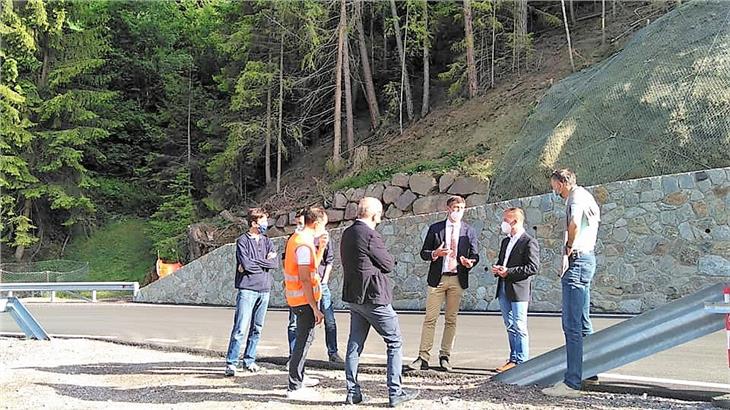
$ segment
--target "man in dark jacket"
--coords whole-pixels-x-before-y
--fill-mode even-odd
[[[271,271],[277,268],[279,263],[275,247],[272,242],[265,234],[268,227],[267,215],[262,208],[251,208],[248,213],[249,231],[238,238],[236,245],[236,253],[237,265],[235,279],[235,286],[237,290],[236,305],[233,327],[230,338],[226,361],[225,376],[234,376],[239,360],[239,356],[243,339],[247,334],[247,338],[242,365],[250,372],[256,372],[260,370],[255,362],[257,345],[259,341],[268,305],[270,292],[273,280]]]
[[[450,356],[455,337],[458,312],[464,290],[468,288],[468,276],[471,269],[479,261],[477,236],[473,228],[462,220],[466,202],[461,196],[450,196],[446,202],[447,218],[430,226],[420,253],[422,260],[430,262],[427,280],[428,286],[426,293],[426,312],[423,323],[418,358],[408,366],[414,370],[424,370],[429,368],[428,362],[433,344],[436,323],[442,307],[445,303],[445,321],[439,357],[440,367],[446,371],[451,371]]]
[[[501,232],[508,236],[502,240],[496,265],[491,268],[492,273],[498,278],[498,283],[496,296],[499,301],[504,322],[508,335],[510,350],[509,360],[502,366],[497,368],[496,372],[504,372],[529,359],[529,343],[527,321],[528,304],[530,299],[530,290],[532,276],[538,273],[540,265],[539,245],[536,239],[526,233],[524,227],[525,214],[521,208],[509,208],[503,212],[503,220],[501,224]]]
[[[340,248],[343,270],[343,286],[342,301],[349,303],[351,320],[345,367],[347,386],[346,404],[358,404],[364,400],[357,378],[359,359],[371,325],[383,338],[387,347],[387,383],[390,407],[394,407],[401,403],[414,399],[419,393],[406,391],[401,388],[402,357],[402,341],[398,317],[392,307],[392,283],[387,274],[393,270],[395,265],[394,257],[386,250],[382,237],[375,229],[376,225],[381,222],[383,208],[380,201],[371,197],[365,197],[358,204],[358,220],[343,232]]]

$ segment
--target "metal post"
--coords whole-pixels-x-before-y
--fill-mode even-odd
[[[92,302],[97,302],[97,292],[96,290],[92,290]]]
[[[725,322],[726,334],[728,354],[728,363],[730,368],[730,313],[725,315]],[[724,302],[726,304],[730,304],[730,287],[725,287],[724,292],[723,290]]]
[[[56,296],[56,291],[51,291],[50,300],[51,303],[55,302]]]

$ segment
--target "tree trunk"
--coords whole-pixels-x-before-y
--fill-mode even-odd
[[[339,166],[341,159],[341,121],[342,77],[342,69],[344,49],[344,41],[346,26],[345,27],[346,15],[346,6],[344,0],[341,0],[341,6],[340,21],[338,25],[338,46],[335,79],[334,124],[334,136],[333,159],[333,165]]]
[[[496,29],[495,27],[497,22],[496,15],[496,2],[492,4],[493,15],[492,18],[492,31],[491,54],[491,58],[490,65],[491,63],[490,76],[490,84],[493,89],[495,85],[494,75],[495,65],[495,53],[496,33]]]
[[[24,204],[23,211],[23,215],[26,219],[30,219],[32,205],[32,201],[29,199],[25,199]],[[21,245],[16,248],[14,256],[16,261],[19,262],[21,261],[24,255],[25,251],[25,246]]]
[[[279,83],[279,114],[278,125],[277,148],[277,174],[276,176],[277,180],[276,184],[277,192],[278,194],[281,190],[282,158],[283,145],[282,143],[283,121],[283,73],[284,63],[283,65],[284,32],[281,33],[280,52]]]
[[[606,13],[605,4],[605,0],[601,0],[602,5],[601,22],[601,30],[602,32],[601,45],[605,45],[605,36],[606,38],[605,31],[605,21]]]
[[[521,60],[526,51],[527,26],[528,11],[527,4],[527,0],[519,0],[515,3],[514,32],[514,44],[516,59],[515,65],[519,76]]]
[[[380,115],[376,94],[372,78],[372,74],[370,60],[368,55],[367,48],[362,20],[363,5],[362,1],[355,4],[355,17],[357,25],[359,48],[363,73],[363,80],[366,93],[365,95],[368,103],[370,115],[371,125],[373,129],[377,127]]]
[[[267,90],[267,105],[266,120],[265,163],[265,172],[266,184],[270,184],[272,180],[271,171],[271,128],[272,124],[271,122],[272,100],[271,84],[270,81]],[[269,53],[269,65],[271,65],[272,59],[271,53]]]
[[[430,44],[428,24],[428,14],[429,12],[427,0],[423,0],[424,14],[424,23],[425,37],[423,41],[423,95],[421,113],[421,117],[425,117],[429,111],[430,85],[430,57],[429,52]]]
[[[574,0],[569,0],[570,16],[571,20],[571,24],[575,24],[576,22],[576,20],[574,8]]]
[[[191,57],[189,72],[188,104],[187,121],[187,156],[188,178],[188,195],[191,195],[192,183],[191,154],[191,116],[192,94],[192,78],[193,62]]]
[[[396,43],[400,60],[401,60],[402,82],[402,86],[405,92],[406,107],[409,121],[413,119],[413,104],[409,77],[406,65],[406,56],[404,46],[400,36],[401,32],[398,13],[395,0],[390,0],[391,10],[393,17],[393,21],[396,37]],[[406,40],[407,38],[407,31],[406,33]]]
[[[345,101],[346,123],[346,132],[348,156],[349,157],[353,156],[354,144],[354,130],[353,107],[352,78],[350,74],[349,45],[348,39],[346,34],[343,47],[343,78],[345,89]],[[341,0],[344,5],[346,0]]]
[[[573,72],[575,72],[575,66],[572,53],[572,48],[569,29],[568,24],[565,5],[565,0],[561,0],[562,11],[566,35],[571,66]]]
[[[477,91],[477,76],[474,55],[474,40],[472,26],[472,17],[470,0],[464,0],[463,5],[465,29],[465,44],[466,48],[467,70],[468,92],[469,98],[475,98]]]

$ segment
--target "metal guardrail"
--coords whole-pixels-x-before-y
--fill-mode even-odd
[[[590,335],[584,338],[583,378],[588,378],[723,329],[726,325],[723,317],[705,310],[705,304],[720,303],[723,299],[723,290],[728,284],[722,283],[707,288]],[[566,354],[564,346],[527,361],[514,368],[495,376],[493,380],[508,384],[527,386],[531,385],[548,386],[560,382],[566,369]]]
[[[29,337],[39,340],[50,340],[50,337],[38,322],[21,302],[17,297],[8,297],[6,298],[0,298],[0,312],[6,312],[10,314],[24,333]]]
[[[60,282],[42,283],[38,283],[0,283],[0,292],[7,292],[9,297],[13,296],[13,292],[30,291],[34,291],[51,292],[51,301],[55,301],[55,294],[60,291],[67,292],[73,292],[88,291],[92,292],[92,301],[96,303],[97,297],[97,291],[131,291],[135,297],[139,291],[139,282]]]

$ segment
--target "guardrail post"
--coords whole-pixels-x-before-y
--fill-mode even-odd
[[[92,290],[92,302],[97,302],[97,292],[96,290]]]
[[[56,291],[51,291],[50,298],[50,302],[55,302],[56,296]]]

